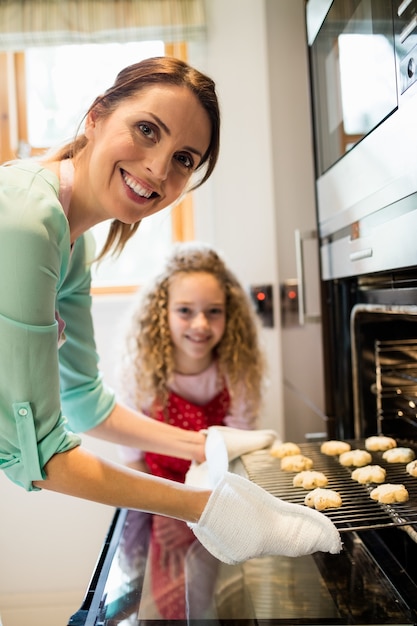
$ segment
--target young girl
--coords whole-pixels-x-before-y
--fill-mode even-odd
[[[186,429],[198,431],[214,426],[226,425],[234,428],[251,429],[256,427],[260,411],[265,371],[265,361],[259,345],[258,322],[251,303],[240,283],[217,252],[206,243],[192,242],[173,245],[162,270],[148,285],[140,290],[128,318],[120,371],[120,395],[131,408],[142,411],[156,420]],[[210,606],[211,594],[202,594],[198,578],[188,587],[186,572],[191,548],[195,543],[195,537],[186,525],[162,516],[152,516],[149,557],[153,601],[160,615],[167,619],[186,619],[187,613],[201,618]],[[123,460],[131,467],[183,483],[191,461],[126,447],[121,450]],[[140,550],[146,536],[145,528],[138,530],[131,526],[137,540],[131,544],[135,554]],[[191,607],[192,586],[200,590],[197,614]],[[205,562],[210,564],[213,582],[217,571],[216,562],[206,558]],[[213,585],[205,580],[208,590]],[[270,432],[271,441],[276,437]]]
[[[224,425],[244,429],[255,429],[259,418],[265,373],[265,362],[259,343],[258,322],[251,303],[239,281],[214,249],[204,243],[187,243],[174,246],[161,273],[144,289],[139,292],[139,299],[130,317],[126,339],[126,351],[123,356],[121,376],[121,397],[133,408],[141,410],[157,420],[189,430],[199,431],[215,425]],[[122,452],[124,459],[129,465],[156,475],[182,482],[190,465],[190,461],[124,447]]]

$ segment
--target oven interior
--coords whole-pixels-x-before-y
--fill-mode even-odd
[[[417,306],[406,306],[356,305],[352,312],[352,355],[355,431],[365,436],[376,434],[383,434],[403,439],[417,440]]]
[[[324,282],[324,297],[327,334],[327,387],[329,391],[326,410],[329,417],[328,438],[351,439],[363,444],[364,438],[377,434],[391,436],[397,440],[397,444],[417,450],[417,280],[415,268],[392,272],[383,272]],[[415,492],[417,480],[405,478],[403,468],[395,467],[387,475],[387,482],[406,484],[411,491],[405,518],[399,510],[393,512],[393,524],[385,524],[374,517],[368,529],[359,530],[358,534],[369,551],[401,594],[415,608],[417,604],[417,502]]]

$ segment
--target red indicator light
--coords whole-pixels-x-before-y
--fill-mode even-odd
[[[288,298],[292,300],[297,298],[297,292],[295,290],[291,290],[289,291],[288,292]]]
[[[258,292],[257,294],[257,298],[260,302],[261,301],[265,300],[265,296],[266,297],[264,292]]]

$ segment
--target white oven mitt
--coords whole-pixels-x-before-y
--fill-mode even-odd
[[[282,555],[294,557],[311,554],[317,551],[329,552],[333,554],[339,553],[342,547],[339,533],[331,520],[322,513],[304,506],[285,502],[273,496],[252,482],[240,476],[227,472],[213,491],[198,522],[188,524],[204,547],[217,558],[225,563],[234,564],[265,555]]]

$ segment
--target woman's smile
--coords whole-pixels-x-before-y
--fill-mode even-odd
[[[129,191],[134,192],[130,195],[134,201],[143,200],[148,200],[152,197],[158,197],[158,194],[154,191],[146,186],[143,182],[140,182],[129,174],[125,170],[121,169],[121,174],[124,182],[129,189]]]

